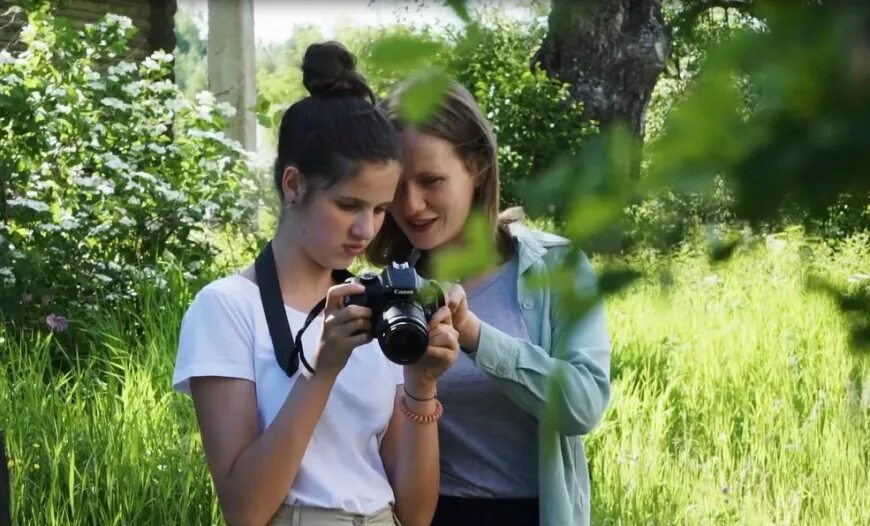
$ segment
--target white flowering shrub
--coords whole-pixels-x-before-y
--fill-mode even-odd
[[[21,36],[27,49],[16,55],[0,50],[0,291],[0,308],[6,321],[38,321],[51,330],[66,324],[46,323],[49,315],[81,319],[88,307],[132,296],[135,280],[158,279],[160,264],[170,258],[193,272],[212,262],[217,253],[206,234],[215,225],[245,226],[256,206],[252,156],[221,132],[234,108],[217,103],[210,93],[201,93],[194,102],[185,99],[170,78],[172,55],[158,52],[138,63],[125,60],[133,28],[129,19],[112,15],[76,31],[64,20],[33,13]]]

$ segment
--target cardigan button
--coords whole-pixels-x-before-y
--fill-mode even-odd
[[[522,308],[526,310],[532,310],[534,307],[534,302],[531,300],[524,300],[522,304]]]

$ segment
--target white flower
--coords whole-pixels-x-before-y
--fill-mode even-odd
[[[156,71],[161,69],[161,65],[151,57],[148,57],[143,61],[142,66],[147,70],[151,70]]]
[[[110,195],[114,194],[115,190],[113,184],[108,181],[103,181],[96,189],[101,193],[105,195]]]
[[[69,106],[62,104],[58,104],[56,107],[56,111],[62,114],[69,114],[71,113],[71,109]]]
[[[236,115],[237,111],[232,105],[226,102],[220,102],[215,107],[218,113],[228,118],[232,117]]]
[[[102,179],[96,176],[87,177],[72,176],[70,179],[70,183],[74,185],[83,187],[88,188],[96,188],[101,183]]]
[[[166,153],[166,149],[164,146],[152,143],[149,143],[147,146],[150,150],[159,155],[162,155]]]
[[[214,105],[216,100],[214,95],[210,92],[206,91],[201,91],[195,95],[196,102],[200,104],[205,104]]]
[[[131,168],[123,161],[115,155],[111,153],[106,153],[102,155],[104,164],[109,168],[118,171],[126,172],[131,171]]]
[[[74,218],[68,215],[61,218],[58,225],[60,229],[68,231],[73,230],[79,227],[78,221]]]
[[[88,81],[88,86],[95,91],[105,91],[106,87],[105,82],[101,81],[90,81],[89,83]]]
[[[105,15],[105,24],[110,27],[114,25],[118,26],[122,30],[126,31],[126,30],[131,28],[133,24],[130,18],[126,16],[118,15],[109,13]]]
[[[122,88],[123,91],[132,97],[138,96],[141,92],[141,82],[136,81],[125,85]]]
[[[141,200],[135,196],[132,196],[128,199],[127,203],[133,206],[138,206],[141,204]]]
[[[132,73],[137,71],[137,67],[134,63],[127,61],[121,61],[116,65],[108,67],[108,73],[112,75],[123,74],[127,74]]]
[[[185,196],[183,193],[173,190],[165,185],[161,185],[156,187],[157,192],[163,196],[167,201],[174,202],[180,202],[184,201]]]
[[[46,95],[50,97],[62,97],[66,95],[66,91],[60,87],[54,86],[49,86],[46,90]]]
[[[167,63],[172,62],[173,58],[173,55],[162,50],[158,50],[152,53],[151,57],[158,62],[162,62]]]
[[[209,120],[211,117],[212,108],[209,106],[202,105],[197,107],[197,118],[204,120]]]
[[[128,105],[122,101],[116,98],[112,97],[106,97],[101,100],[101,103],[106,106],[121,110],[127,109]]]
[[[4,50],[0,50],[0,64],[11,64],[15,63],[15,59],[14,58],[8,51]]]
[[[182,98],[176,98],[174,99],[168,99],[165,103],[168,109],[174,112],[178,112],[179,110],[191,108],[191,103]]]
[[[156,183],[157,179],[152,175],[146,172],[140,171],[134,173],[134,175],[141,179],[145,180],[152,184]]]
[[[135,225],[137,223],[127,216],[122,216],[119,220],[118,222],[122,225],[126,227],[131,227]]]
[[[175,85],[168,81],[162,80],[163,81],[154,82],[150,84],[151,89],[157,92],[171,91],[175,89]]]
[[[160,123],[153,125],[149,129],[149,133],[152,135],[163,135],[168,129],[167,125]]]
[[[100,281],[104,283],[110,283],[113,281],[111,277],[99,273],[95,273],[94,276],[96,278]]]
[[[9,199],[6,203],[10,206],[17,206],[29,208],[37,212],[44,212],[49,210],[49,206],[45,203],[41,201],[31,199],[21,198],[16,198]]]

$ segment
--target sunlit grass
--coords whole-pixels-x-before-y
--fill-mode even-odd
[[[632,263],[646,267],[651,277],[608,301],[607,308],[613,344],[613,401],[601,425],[586,439],[593,481],[593,524],[870,524],[870,397],[866,363],[849,351],[847,325],[828,298],[805,291],[804,280],[810,270],[842,282],[859,275],[853,286],[868,286],[859,276],[870,268],[866,238],[832,249],[785,236],[738,252],[729,263],[713,267],[693,248],[666,260],[636,257]],[[179,322],[194,286],[176,276],[165,291],[142,289],[139,309],[107,312],[88,329],[98,343],[77,353],[67,348],[73,366],[57,370],[59,347],[47,336],[0,334],[0,426],[5,427],[11,461],[14,515],[16,524],[214,524],[220,522],[189,399],[169,391]],[[671,278],[660,280],[657,269],[667,263]]]

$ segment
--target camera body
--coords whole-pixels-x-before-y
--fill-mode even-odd
[[[377,339],[385,356],[396,364],[405,365],[415,363],[425,354],[428,343],[428,323],[434,313],[445,304],[444,293],[437,282],[420,277],[408,263],[393,262],[379,274],[364,272],[359,276],[347,279],[346,283],[360,283],[366,288],[361,294],[345,296],[342,300],[343,307],[352,304],[367,307],[372,311],[372,336]]]

